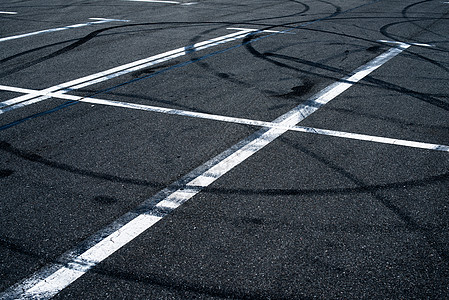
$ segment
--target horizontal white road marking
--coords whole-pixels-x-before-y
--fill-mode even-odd
[[[210,160],[167,188],[146,201],[141,207],[147,208],[145,213],[129,213],[107,228],[95,235],[88,243],[95,242],[90,248],[81,253],[78,248],[61,258],[61,262],[69,259],[65,265],[53,264],[39,271],[27,280],[12,287],[0,296],[5,298],[24,299],[33,297],[41,299],[48,299],[55,295],[80,277],[97,264],[138,236],[175,208],[189,200],[203,189],[269,144],[299,122],[303,120],[363,78],[406,49],[410,45],[401,45],[396,48],[389,50],[357,69],[350,75],[329,86],[309,99],[305,103],[300,105],[273,121],[287,129],[274,128],[262,129]],[[110,235],[118,236],[124,231],[126,236],[123,240],[112,240]],[[149,216],[148,222],[141,222],[139,218],[145,218]],[[135,230],[132,224],[134,219],[138,219]],[[83,265],[79,270],[75,267],[79,265]],[[67,271],[73,268],[77,271],[71,272]],[[104,238],[106,231],[109,235]],[[113,232],[109,231],[114,228]]]
[[[192,52],[198,51],[246,37],[253,32],[245,30],[240,30],[237,32],[222,36],[188,46],[183,47],[133,62],[104,71],[87,76],[51,87],[44,90],[47,93],[63,90],[66,92],[75,90],[104,81],[145,68],[176,58],[186,55]],[[51,98],[47,96],[44,96],[36,98],[32,95],[25,95],[4,101],[0,103],[0,114],[12,110],[19,108]]]
[[[172,1],[156,0],[126,0],[124,1],[139,2],[146,2],[159,3],[176,4],[180,4],[180,2],[176,1]]]
[[[403,146],[422,149],[441,151],[445,152],[449,152],[449,145],[443,145],[412,141],[376,136],[361,134],[338,131],[322,129],[306,127],[300,127],[298,126],[292,129],[293,130],[317,134],[322,135],[338,137],[350,139],[366,141],[386,144]]]
[[[88,18],[91,20],[101,20],[111,22],[130,22],[130,20],[118,19],[102,18]]]
[[[77,28],[99,24],[110,22],[114,22],[118,21],[123,22],[128,22],[127,20],[105,19],[92,18],[92,19],[96,19],[100,21],[91,22],[80,24],[71,25],[63,27],[44,30],[29,33],[12,36],[1,38],[0,37],[0,42],[22,38],[46,33],[55,32],[66,30],[70,29]]]
[[[0,14],[4,14],[15,15],[18,13],[16,12],[2,11],[0,11]]]
[[[103,105],[123,108],[175,115],[225,122],[230,123],[280,129],[308,133],[358,140],[395,145],[406,146],[408,147],[449,152],[449,146],[443,145],[412,141],[390,138],[368,135],[330,130],[315,128],[300,126],[289,127],[281,125],[277,123],[243,118],[230,117],[221,115],[202,113],[190,111],[153,106],[117,101],[77,96],[60,93],[52,93],[46,94],[41,91],[0,85],[0,90],[37,95],[46,95],[50,97],[83,102],[87,103]]]

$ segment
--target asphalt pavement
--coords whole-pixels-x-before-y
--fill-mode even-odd
[[[446,299],[449,294],[449,2],[441,0],[280,0],[79,1],[5,0],[0,3],[0,299]]]

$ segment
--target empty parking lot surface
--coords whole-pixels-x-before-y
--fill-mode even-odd
[[[445,1],[332,0],[168,1],[19,1],[5,0],[0,5],[0,184],[1,188],[0,265],[0,298],[5,299],[188,299],[445,298],[449,293],[449,3]]]

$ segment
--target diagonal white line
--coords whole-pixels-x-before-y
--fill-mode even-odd
[[[126,74],[161,63],[172,59],[186,55],[194,51],[198,51],[246,37],[252,31],[244,30],[240,30],[240,31],[201,42],[197,43],[193,45],[179,48],[120,66],[87,76],[50,87],[44,90],[46,94],[62,90],[65,92],[78,89],[101,82]],[[12,110],[36,103],[51,98],[47,96],[36,97],[32,94],[28,94],[8,100],[0,103],[0,114]]]
[[[12,287],[0,296],[6,298],[25,299],[30,298],[49,299],[76,280],[97,264],[138,236],[168,214],[175,208],[189,200],[206,187],[238,165],[262,149],[299,122],[342,93],[351,86],[400,53],[411,45],[402,45],[389,50],[347,76],[317,94],[306,102],[276,119],[272,122],[287,127],[283,129],[279,128],[262,129],[207,162],[143,203],[141,207],[147,208],[145,213],[129,213],[97,234],[87,243],[92,245],[87,249],[78,248],[68,253],[61,258],[66,264],[55,264],[44,268],[36,273],[30,278]],[[111,240],[112,236],[126,236],[121,241]],[[136,229],[130,224],[137,222]],[[82,268],[76,268],[81,262]],[[112,241],[115,244],[110,249]],[[148,215],[150,220],[145,220]]]

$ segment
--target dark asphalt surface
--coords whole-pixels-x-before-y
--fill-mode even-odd
[[[444,1],[294,0],[237,1],[233,0],[198,0],[176,4],[121,1],[21,1],[5,0],[0,3],[0,11],[18,14],[0,14],[0,38],[90,22],[90,18],[126,20],[91,25],[0,42],[0,85],[39,90],[168,51],[237,32],[226,28],[235,27],[289,32],[278,34],[263,32],[186,55],[68,93],[68,94],[265,121],[273,120],[394,46],[378,40],[428,44],[411,46],[300,123],[304,126],[444,145],[449,145],[449,4]],[[295,299],[321,298],[442,299],[449,297],[449,153],[289,131],[240,164],[56,295],[55,299]],[[59,260],[61,256],[188,173],[257,131],[258,127],[49,98],[49,99],[0,114],[0,293],[42,268]],[[0,102],[24,95],[0,89]]]

